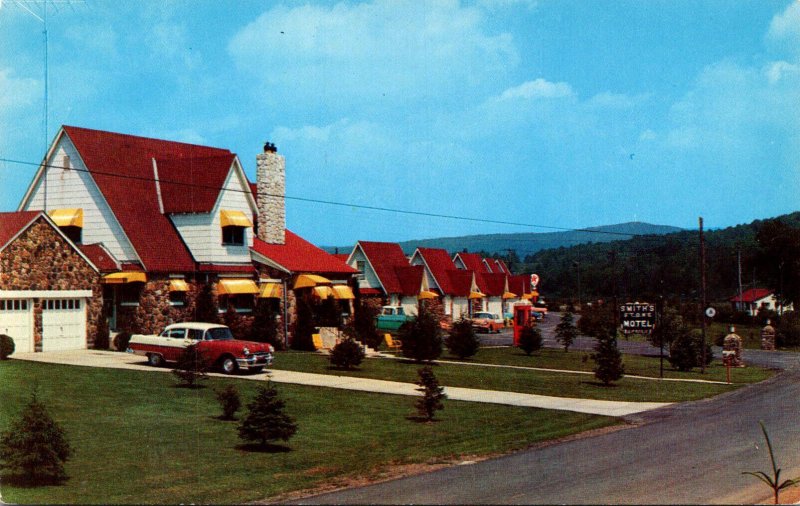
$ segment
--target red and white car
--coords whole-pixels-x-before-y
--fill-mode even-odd
[[[239,369],[248,369],[253,372],[259,372],[272,363],[275,349],[267,343],[236,340],[227,326],[215,324],[192,322],[169,324],[160,335],[147,335],[135,334],[131,337],[127,351],[142,356],[146,356],[150,365],[159,366],[168,361],[176,362],[187,346],[195,344],[209,362],[220,368],[226,374],[234,373]]]
[[[498,334],[504,327],[504,320],[497,314],[486,312],[477,312],[473,314],[472,321],[472,326],[476,331],[479,330],[489,333],[497,332]]]

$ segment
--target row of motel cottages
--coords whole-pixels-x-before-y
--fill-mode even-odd
[[[281,337],[291,339],[297,295],[310,291],[344,300],[343,308],[351,310],[355,286],[373,305],[400,304],[415,312],[419,298],[430,299],[430,306],[446,320],[479,309],[505,313],[508,303],[530,295],[530,276],[512,276],[505,264],[462,252],[452,260],[445,250],[418,248],[409,260],[397,244],[360,241],[346,260],[327,253],[285,228],[285,161],[269,143],[257,157],[256,183],[248,181],[237,155],[223,149],[68,126],[62,126],[15,213],[0,213],[0,332],[14,337],[17,353],[88,348],[92,345],[98,322],[105,318],[110,329],[155,334],[169,323],[194,320],[195,303],[202,287],[210,284],[221,314],[232,306],[246,325],[257,297],[271,300],[277,312]]]

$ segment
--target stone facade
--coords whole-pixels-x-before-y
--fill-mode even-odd
[[[776,351],[776,331],[774,327],[770,325],[770,321],[768,319],[766,326],[762,328],[761,333],[761,350]]]
[[[742,338],[736,334],[734,327],[730,327],[730,333],[723,339],[723,360],[729,362],[730,366],[735,367],[746,367],[742,358]]]
[[[151,274],[142,288],[138,305],[132,306],[123,305],[117,308],[117,330],[134,333],[149,334],[160,333],[165,326],[173,323],[194,320],[194,313],[196,300],[203,283],[198,283],[186,280],[190,290],[186,294],[186,299],[183,306],[174,305],[170,304],[169,277]]]
[[[100,274],[42,217],[27,229],[0,253],[0,290],[29,290],[42,291],[65,290],[92,290],[93,296],[86,301],[87,327],[87,346],[92,347],[98,322],[102,315],[102,289],[99,283]],[[42,306],[41,299],[33,299],[34,327],[34,340],[36,352],[42,350]]]
[[[274,151],[274,146],[268,144],[265,148],[265,152],[257,155],[256,181],[258,214],[257,219],[257,234],[259,239],[271,244],[285,244],[285,158]]]

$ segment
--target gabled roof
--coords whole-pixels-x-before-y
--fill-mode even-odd
[[[155,158],[164,212],[168,213],[210,213],[216,203],[226,178],[234,162],[236,156],[232,153],[219,156],[181,158]]]
[[[515,275],[509,276],[508,281],[508,290],[513,293],[521,297],[523,295],[527,293],[531,293],[530,278],[530,274],[523,274],[519,275]]]
[[[453,286],[447,271],[453,270],[457,270],[447,251],[439,248],[430,248],[418,247],[415,254],[420,256],[439,287],[444,294],[455,294]]]
[[[397,294],[404,293],[403,285],[398,273],[402,272],[402,268],[409,267],[409,263],[399,244],[383,242],[363,241],[358,241],[355,248],[360,248],[369,263],[382,286],[387,294]],[[420,293],[418,289],[416,293]]]
[[[758,301],[771,295],[773,292],[772,290],[761,288],[753,288],[742,292],[741,299],[738,294],[728,299],[732,302],[745,302],[749,303]]]
[[[471,270],[477,273],[487,273],[492,272],[484,263],[482,257],[476,253],[472,253],[462,252],[456,254],[454,258],[454,263],[456,257],[460,258],[462,262],[466,267],[466,269]]]
[[[254,260],[264,263],[289,273],[351,274],[358,272],[344,262],[314,245],[287,229],[285,229],[285,244],[269,244],[255,237],[251,251],[255,253]]]
[[[445,293],[455,296],[468,296],[473,289],[474,272],[470,270],[453,269],[446,272],[450,282],[451,287],[451,291]]]
[[[484,273],[482,276],[484,284],[482,288],[483,293],[489,296],[502,296],[506,290],[506,285],[507,275],[503,273]]]
[[[147,270],[161,272],[193,271],[195,267],[193,258],[167,215],[161,212],[156,186],[153,159],[155,159],[162,192],[162,200],[171,209],[185,211],[189,209],[208,210],[213,190],[196,189],[194,193],[184,187],[185,196],[179,196],[175,186],[163,181],[175,181],[201,183],[220,187],[231,168],[234,155],[226,149],[216,148],[69,126],[64,126],[63,130],[74,145],[88,170]],[[177,198],[174,206],[164,196],[164,189],[170,198]]]
[[[509,275],[513,275],[511,271],[503,260],[499,259],[494,259],[495,264],[501,273],[502,272],[503,272]],[[495,268],[491,270],[495,271]]]
[[[121,270],[121,266],[117,260],[103,245],[99,243],[93,244],[82,244],[77,246],[91,261],[101,272],[111,272]]]
[[[23,231],[28,228],[41,213],[40,211],[21,211],[17,212],[12,212],[0,213],[0,250],[4,249],[7,245]]]
[[[417,296],[421,293],[424,274],[424,265],[413,266],[407,265],[395,267],[395,273],[401,287],[401,291],[397,292],[405,296]]]

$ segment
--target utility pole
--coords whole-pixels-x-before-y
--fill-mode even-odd
[[[741,258],[741,248],[739,248],[738,253],[738,284],[739,306],[740,311],[743,303],[742,298],[743,294],[742,283]]]
[[[706,320],[705,310],[707,302],[706,301],[706,269],[705,246],[703,228],[703,218],[699,216],[700,253],[701,290],[701,306],[700,310],[701,314],[701,331],[702,335],[701,356],[701,373],[705,373],[706,351]]]

